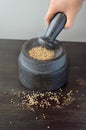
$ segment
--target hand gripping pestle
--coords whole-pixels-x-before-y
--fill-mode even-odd
[[[63,45],[62,44],[62,43],[56,40],[57,35],[59,34],[64,27],[64,26],[66,22],[66,17],[64,13],[59,13],[54,16],[55,17],[51,20],[50,24],[47,29],[45,33],[42,37],[36,38],[31,39],[27,41],[22,45],[20,55],[19,53],[18,62],[18,73],[19,79],[21,83],[24,86],[30,90],[45,91],[52,91],[56,90],[61,87],[62,87],[67,83],[68,77],[68,57]],[[28,55],[28,51],[32,48],[37,47],[39,46],[42,46],[48,49],[53,49],[55,54],[54,58],[50,60],[46,60],[44,61],[42,60],[38,60],[34,59]]]

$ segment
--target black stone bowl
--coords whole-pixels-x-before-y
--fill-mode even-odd
[[[54,44],[55,48],[54,50],[55,54],[54,58],[51,60],[41,61],[43,60],[37,60],[32,58],[28,55],[28,51],[32,48],[35,47],[40,46],[37,41],[38,41],[38,38],[34,38],[24,43],[21,48],[21,52],[18,58],[18,73],[20,82],[27,88],[30,90],[47,91],[51,91],[56,90],[61,87],[65,84],[67,83],[68,71],[68,57],[66,52],[62,44],[55,40]]]

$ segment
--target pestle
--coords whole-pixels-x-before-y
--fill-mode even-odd
[[[65,14],[63,13],[59,13],[55,14],[55,15],[52,19],[46,31],[45,32],[44,36],[38,38],[38,40],[39,44],[40,44],[44,47],[50,49],[54,49],[54,42],[56,38],[62,30],[64,27],[67,19]]]

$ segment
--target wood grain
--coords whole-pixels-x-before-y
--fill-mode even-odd
[[[73,90],[75,101],[71,103],[71,104],[60,109],[55,109],[57,108],[52,107],[48,109],[37,109],[33,112],[27,109],[23,110],[21,106],[18,106],[18,103],[21,103],[20,99],[12,94],[12,88],[16,91],[27,91],[20,83],[18,79],[17,68],[17,61],[21,46],[24,42],[24,40],[5,40],[1,39],[0,42],[0,130],[41,130],[48,130],[46,129],[53,130],[86,130],[86,43],[67,42],[63,42],[68,53],[70,61],[69,74],[69,78],[68,83],[63,89],[64,93],[65,93],[70,90]],[[9,101],[13,98],[15,101],[14,105]],[[46,117],[45,119],[41,118],[43,113],[45,113]],[[75,92],[78,90],[78,93]],[[38,117],[37,121],[36,117]],[[76,106],[79,105],[79,107]]]

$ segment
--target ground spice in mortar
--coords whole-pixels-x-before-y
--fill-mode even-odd
[[[32,49],[28,51],[28,53],[33,59],[42,60],[49,60],[54,58],[54,51],[53,50],[49,50],[43,47],[39,46],[39,47],[32,48]]]

